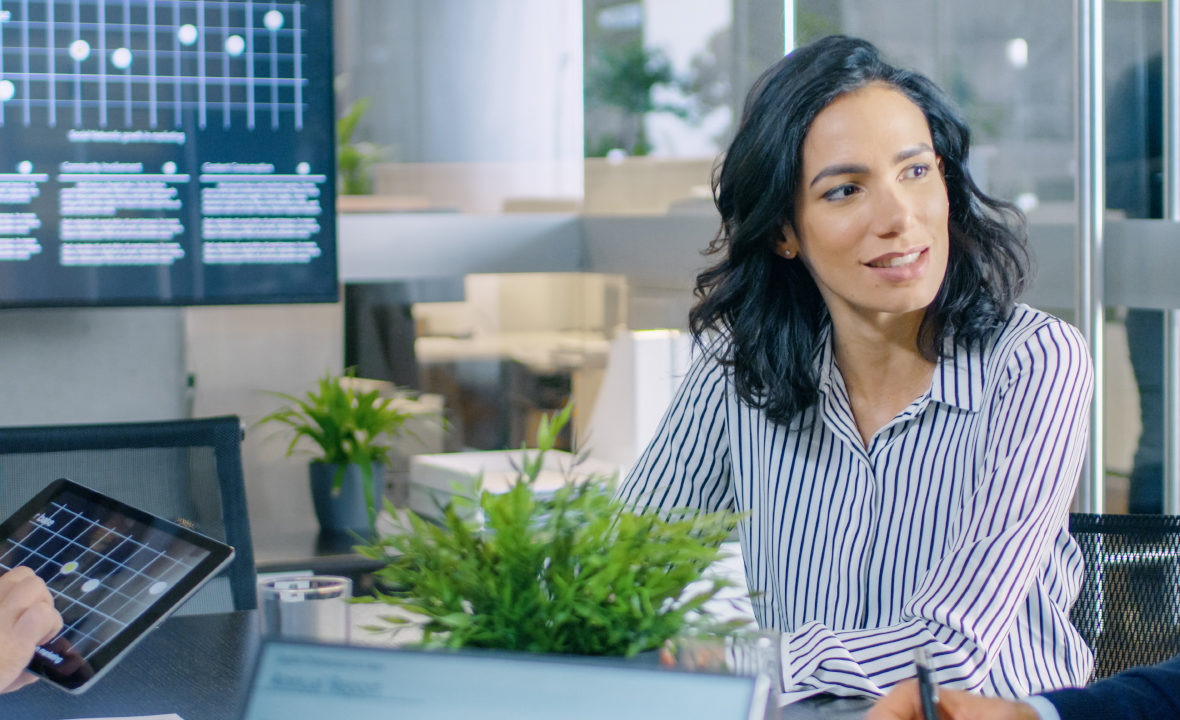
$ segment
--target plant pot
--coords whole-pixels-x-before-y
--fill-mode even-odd
[[[339,465],[334,463],[312,462],[309,466],[310,486],[315,514],[322,530],[326,532],[348,534],[355,533],[364,538],[370,538],[369,517],[360,465],[347,464],[339,490],[333,491],[333,481]],[[383,465],[376,461],[372,467],[373,489],[374,497],[379,506],[383,495]]]

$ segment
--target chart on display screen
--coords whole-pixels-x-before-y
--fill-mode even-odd
[[[335,221],[335,164],[330,0],[0,0],[0,231],[0,306],[236,303],[334,301],[337,296]]]

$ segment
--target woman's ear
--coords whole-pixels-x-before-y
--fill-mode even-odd
[[[775,252],[782,257],[786,259],[793,259],[798,255],[799,245],[794,231],[790,224],[785,224],[782,229],[782,239],[775,244]]]

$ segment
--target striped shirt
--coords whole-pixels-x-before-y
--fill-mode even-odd
[[[981,348],[960,349],[937,364],[929,389],[863,444],[855,424],[846,389],[833,357],[830,333],[818,358],[819,402],[787,425],[777,424],[737,398],[727,370],[704,354],[696,357],[652,440],[618,491],[628,503],[659,508],[733,509],[749,515],[739,530],[747,581],[758,623],[785,632],[784,680],[788,701],[823,690],[840,695],[875,695],[913,674],[913,648],[926,646],[940,684],[1012,698],[1087,682],[1093,656],[1068,618],[1082,581],[1082,557],[1067,530],[1067,520],[1086,446],[1094,370],[1085,343],[1075,328],[1045,313],[1019,304],[1004,329]]]

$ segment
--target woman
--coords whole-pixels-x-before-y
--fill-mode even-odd
[[[690,323],[700,351],[655,436],[618,492],[631,503],[655,507],[734,508],[749,515],[739,534],[757,621],[785,632],[784,685],[790,700],[824,690],[842,695],[879,694],[912,674],[913,649],[926,647],[940,683],[1010,698],[1086,682],[1093,658],[1067,617],[1081,581],[1081,557],[1066,529],[1067,516],[1085,449],[1093,370],[1079,332],[1059,320],[1015,302],[1026,274],[1025,227],[1018,210],[981,192],[967,173],[968,129],[936,86],[920,74],[892,67],[865,41],[832,36],[795,51],[764,73],[748,97],[743,120],[713,183],[723,223],[709,250],[718,261],[698,276]]]

